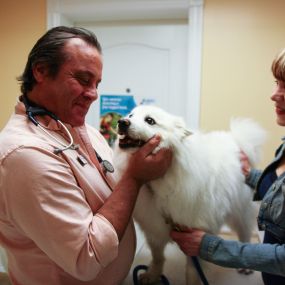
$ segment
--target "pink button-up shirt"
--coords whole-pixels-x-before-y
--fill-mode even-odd
[[[55,154],[54,149],[62,145],[28,120],[23,104],[19,102],[16,107],[16,111],[0,134],[0,244],[7,250],[9,274],[13,284],[30,285],[53,285],[94,284],[99,285],[120,284],[126,276],[130,268],[135,253],[135,236],[133,224],[129,224],[123,239],[119,243],[117,235],[111,223],[102,216],[96,213],[110,194],[115,182],[115,176],[109,173],[105,175],[101,169],[95,154],[94,148],[102,158],[112,162],[112,152],[102,136],[93,128],[84,126],[74,128],[67,126],[75,142],[80,146],[78,150],[67,150],[60,154]],[[55,121],[49,118],[43,117],[38,119],[54,137],[68,145],[66,134]],[[83,165],[79,161],[79,155],[83,156],[87,163]]]

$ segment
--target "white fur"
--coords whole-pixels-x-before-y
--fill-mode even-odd
[[[162,272],[164,259],[163,252],[166,243],[170,241],[169,232],[173,223],[191,227],[200,228],[217,235],[224,223],[228,223],[232,229],[236,231],[241,241],[248,242],[250,239],[254,222],[254,208],[252,202],[252,190],[244,183],[245,179],[241,170],[240,155],[241,150],[245,152],[252,164],[258,163],[260,155],[260,149],[265,139],[265,133],[263,129],[250,119],[232,119],[230,132],[222,131],[216,131],[208,133],[197,131],[190,133],[186,128],[182,119],[174,116],[154,106],[139,106],[132,111],[131,116],[127,117],[130,122],[128,133],[132,138],[149,139],[155,134],[160,134],[162,138],[159,148],[168,147],[173,150],[173,161],[167,172],[162,178],[152,181],[141,189],[134,212],[134,216],[144,232],[153,256],[153,260],[148,272],[143,278],[145,284],[152,282],[159,277]],[[117,168],[122,172],[127,162],[129,155],[137,149],[120,149],[116,144],[115,151]],[[188,267],[187,284],[197,284],[195,272]],[[157,124],[149,125],[144,119],[149,116],[155,120]]]

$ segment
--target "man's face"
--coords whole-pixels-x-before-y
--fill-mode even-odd
[[[97,89],[102,77],[102,57],[97,49],[87,44],[82,39],[75,38],[68,41],[64,48],[67,58],[60,68],[58,73],[54,79],[46,75],[41,83],[41,89],[45,95],[41,97],[43,101],[41,105],[58,116],[60,120],[73,126],[79,126],[84,124],[86,115],[91,104],[98,98]]]

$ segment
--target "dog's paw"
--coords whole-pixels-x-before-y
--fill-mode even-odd
[[[254,271],[250,269],[239,268],[238,270],[237,268],[238,273],[246,275],[249,275],[253,273]]]

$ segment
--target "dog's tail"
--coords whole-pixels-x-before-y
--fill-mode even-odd
[[[240,147],[243,152],[248,156],[249,160],[252,165],[256,165],[260,161],[261,157],[262,146],[265,142],[266,138],[266,131],[257,123],[251,119],[247,118],[233,118],[231,121],[230,128],[233,136],[236,141]]]

